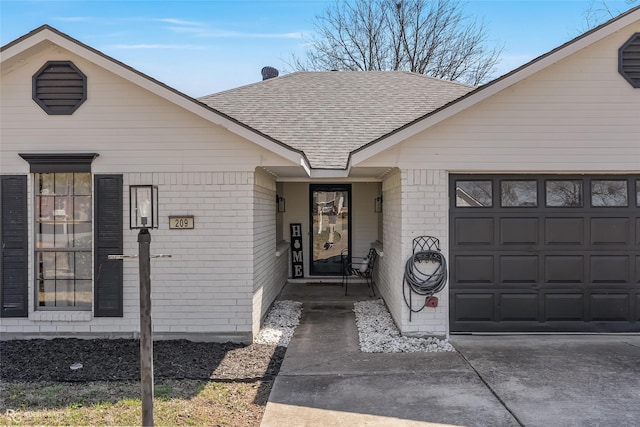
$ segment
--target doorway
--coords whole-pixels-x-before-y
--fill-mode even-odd
[[[349,208],[351,204],[351,184],[311,184],[310,189],[310,228],[312,236],[310,240],[312,257],[310,265],[310,274],[324,276],[342,276],[342,258],[350,259],[351,233],[351,213]]]

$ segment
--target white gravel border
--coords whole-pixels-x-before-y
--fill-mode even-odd
[[[393,321],[382,299],[370,301],[360,301],[354,303],[354,310],[359,333],[359,338],[361,350],[366,353],[389,353],[412,352],[448,352],[455,351],[454,347],[446,340],[441,340],[435,337],[421,338],[402,336]]]
[[[253,341],[257,344],[267,344],[287,347],[300,320],[302,309],[302,303],[288,300],[284,300],[275,302],[265,317],[263,325],[259,333]]]
[[[454,347],[446,340],[441,340],[434,337],[425,338],[407,337],[401,335],[383,301],[379,300],[354,302],[354,309],[358,331],[361,351],[367,353],[433,352],[448,352],[455,351]],[[287,347],[299,323],[302,311],[302,303],[288,300],[275,302],[265,317],[263,326],[253,342],[257,344],[277,345]]]

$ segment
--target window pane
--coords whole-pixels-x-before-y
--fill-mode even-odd
[[[546,205],[552,207],[580,207],[583,205],[582,192],[582,180],[550,180],[546,182]]]
[[[55,198],[54,219],[59,222],[63,222],[73,217],[73,197],[66,195],[57,195]]]
[[[64,223],[59,223],[54,225],[54,248],[67,248],[72,247],[73,243],[73,225],[68,224]]]
[[[92,246],[92,234],[91,223],[78,223],[73,226],[74,235],[73,236],[72,246],[77,248],[90,249]]]
[[[73,173],[55,173],[55,195],[67,195],[73,193]]]
[[[73,219],[77,221],[91,221],[91,196],[74,196],[74,206]]]
[[[91,280],[91,254],[87,252],[76,252],[75,257],[75,278],[80,279]]]
[[[55,245],[55,239],[54,241],[55,234],[54,230],[55,226],[52,221],[48,220],[42,220],[36,223],[36,248],[53,248]]]
[[[55,269],[56,261],[54,252],[47,252],[43,253],[38,253],[38,275],[40,279],[55,279]]]
[[[75,280],[75,307],[80,310],[90,310],[92,305],[92,294],[91,290],[92,282],[89,280]]]
[[[35,213],[37,219],[48,220],[53,220],[53,215],[55,203],[55,196],[36,196],[35,205],[36,212]]]
[[[63,278],[66,279],[74,277],[74,256],[73,252],[56,252],[56,278],[59,279]]]
[[[506,180],[501,182],[501,207],[537,207],[537,181],[526,181]]]
[[[55,195],[54,180],[54,175],[56,174],[50,173],[41,173],[39,174],[35,174],[36,189],[36,193],[44,195]]]
[[[44,307],[55,307],[55,280],[41,280],[39,288],[39,306]]]
[[[91,196],[91,173],[74,173],[74,195],[84,195]]]
[[[627,180],[592,180],[591,199],[592,206],[628,206],[628,201]]]
[[[492,181],[456,181],[456,207],[492,207]]]
[[[74,280],[56,280],[55,303],[56,307],[73,307],[75,298],[74,297]]]

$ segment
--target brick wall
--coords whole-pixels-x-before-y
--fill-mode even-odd
[[[420,236],[434,236],[440,240],[440,250],[448,256],[448,211],[447,172],[443,170],[410,169],[401,171],[403,220],[402,235],[402,267],[413,253],[413,238]],[[399,324],[403,333],[409,335],[436,334],[440,335],[448,333],[448,286],[438,294],[440,305],[436,308],[426,308],[418,313],[413,313],[411,322],[409,322],[409,308],[403,303],[403,314]],[[424,302],[424,297],[413,294],[414,308],[419,308]]]
[[[288,258],[286,253],[279,257],[276,256],[276,244],[278,239],[276,235],[276,183],[272,176],[258,168],[255,173],[254,188],[253,229],[253,290],[252,331],[255,336],[259,330],[261,321],[268,309],[279,293],[286,282],[288,269]]]
[[[402,216],[402,199],[401,172],[397,170],[391,173],[387,174],[382,184],[383,206],[382,224],[383,232],[383,256],[378,258],[378,266],[375,272],[375,281],[381,294],[387,305],[397,325],[401,324],[403,313],[402,290],[403,264],[402,257],[402,231],[403,227]]]
[[[159,186],[159,229],[151,231],[151,254],[172,254],[170,259],[156,259],[151,261],[152,315],[155,337],[191,337],[195,339],[250,341],[254,322],[253,317],[254,276],[253,265],[254,256],[267,251],[265,244],[258,244],[259,249],[254,250],[254,172],[204,172],[200,173],[124,173],[124,254],[138,254],[137,231],[128,229],[129,185],[150,183]],[[33,336],[64,335],[69,334],[92,336],[99,334],[109,336],[136,336],[139,330],[139,281],[137,260],[124,260],[124,313],[122,318],[94,318],[86,313],[34,312],[32,305],[29,319],[2,319],[0,331],[5,338],[27,334]],[[194,215],[196,227],[192,230],[169,230],[168,215]],[[275,241],[275,231],[265,231],[264,219],[258,229],[264,234],[257,240],[261,242],[271,238]],[[29,297],[32,302],[34,291],[33,268],[29,269]],[[265,204],[260,210],[275,212],[275,206]],[[29,201],[33,189],[29,186]],[[271,251],[275,254],[275,242]],[[30,247],[30,259],[34,251]]]
[[[439,238],[442,252],[448,255],[448,209],[447,172],[443,170],[398,170],[386,176],[383,182],[383,247],[384,255],[380,260],[376,282],[394,320],[404,335],[427,335],[432,334],[443,335],[447,333],[448,305],[448,288],[437,294],[441,303],[436,309],[426,308],[419,313],[413,313],[409,322],[409,311],[403,295],[403,281],[405,264],[413,252],[413,238],[428,235]],[[419,309],[424,297],[413,294],[413,309]],[[408,288],[404,288],[408,299]]]

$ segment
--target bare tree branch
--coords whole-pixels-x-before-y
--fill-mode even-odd
[[[605,0],[590,0],[589,5],[585,13],[585,23],[583,27],[579,29],[579,32],[585,32],[620,14],[624,10],[615,9]],[[625,3],[631,7],[635,5],[640,0],[625,0]]]
[[[337,0],[323,14],[316,17],[316,33],[311,40],[306,59],[293,58],[293,68],[299,70],[394,70],[409,71],[470,84],[477,85],[490,78],[502,52],[502,47],[488,45],[485,24],[469,18],[463,13],[463,3],[459,0]]]

